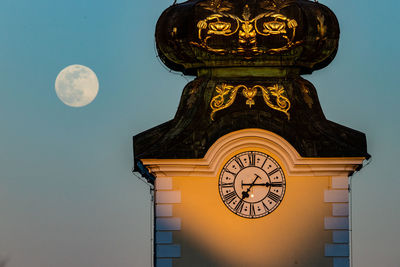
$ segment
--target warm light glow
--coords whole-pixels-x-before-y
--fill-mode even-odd
[[[324,229],[324,217],[332,217],[332,204],[324,202],[324,192],[331,187],[331,176],[346,175],[350,169],[361,162],[359,158],[302,158],[292,146],[280,137],[268,131],[256,129],[247,129],[228,134],[214,143],[203,159],[143,159],[143,163],[147,166],[159,177],[172,177],[172,191],[181,192],[181,202],[173,204],[173,217],[181,219],[181,231],[173,231],[173,239],[186,248],[178,262],[183,266],[194,266],[201,260],[205,262],[204,266],[264,266],[267,261],[269,266],[332,266],[332,259],[324,256],[325,244],[332,244],[332,231]],[[218,183],[222,168],[232,157],[246,151],[258,151],[271,156],[281,166],[287,181],[286,194],[280,206],[270,214],[261,218],[249,219],[236,215],[227,208],[219,194]],[[249,191],[255,199],[258,193]]]
[[[182,193],[182,202],[174,206],[174,216],[180,218],[183,222],[181,230],[173,234],[175,238],[186,244],[191,244],[186,248],[189,253],[199,253],[199,257],[203,257],[211,262],[223,263],[227,266],[237,267],[242,266],[262,266],[267,260],[273,266],[294,266],[295,261],[306,263],[316,263],[307,266],[329,266],[330,259],[324,257],[324,244],[331,242],[331,233],[324,230],[323,218],[332,213],[329,205],[323,205],[323,191],[329,187],[329,177],[297,177],[287,176],[287,191],[281,205],[272,213],[264,217],[256,219],[249,219],[238,216],[229,210],[223,203],[219,194],[217,177],[175,177],[173,182],[175,190],[179,189]],[[190,256],[186,257],[182,262],[190,263]],[[301,212],[298,207],[302,207]],[[264,253],[268,249],[268,254]]]

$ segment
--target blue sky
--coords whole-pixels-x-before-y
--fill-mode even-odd
[[[173,118],[182,90],[187,81],[185,77],[167,71],[158,61],[154,49],[154,28],[159,15],[173,1],[161,0],[143,1],[65,0],[2,0],[0,7],[0,256],[10,258],[8,267],[92,266],[105,267],[150,266],[150,199],[148,187],[131,174],[132,162],[131,136]],[[361,0],[345,1],[319,1],[328,6],[337,14],[341,27],[341,41],[337,57],[327,68],[304,77],[314,83],[317,89],[322,107],[328,119],[366,133],[372,162],[353,178],[353,240],[354,266],[398,266],[400,259],[398,248],[400,218],[399,197],[400,180],[397,171],[400,127],[397,104],[400,94],[398,87],[399,38],[397,29],[400,6],[398,1],[391,0],[378,2]],[[71,64],[86,65],[95,71],[99,79],[100,89],[97,98],[88,106],[81,108],[71,108],[59,101],[54,90],[54,81],[59,71]]]

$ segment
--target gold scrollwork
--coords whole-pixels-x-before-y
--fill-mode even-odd
[[[214,113],[218,111],[226,108],[233,104],[234,100],[236,99],[236,95],[238,90],[240,87],[237,86],[235,87],[231,85],[223,84],[219,87],[217,85],[215,91],[216,89],[217,95],[213,97],[210,103],[210,106],[212,110],[210,117],[211,117],[211,120],[214,120]]]
[[[284,96],[285,90],[283,86],[276,84],[275,85],[268,87],[264,87],[260,86],[260,87],[262,91],[265,102],[270,108],[280,111],[286,114],[288,118],[288,120],[290,120],[290,116],[289,112],[288,112],[291,106],[291,104],[288,98]],[[276,99],[276,104],[274,104],[271,100],[271,96],[275,97]]]
[[[301,41],[294,41],[298,24],[296,20],[287,17],[274,11],[263,13],[251,19],[251,15],[250,8],[246,4],[243,10],[242,19],[230,13],[225,13],[233,7],[225,1],[211,0],[210,1],[201,3],[202,8],[216,12],[197,23],[198,33],[198,38],[200,42],[191,42],[191,44],[222,55],[230,53],[235,54],[245,54],[247,58],[251,58],[247,54],[255,55],[267,53],[274,54],[289,50],[292,47],[303,42]],[[212,37],[219,36],[231,36],[238,33],[238,49],[228,49],[212,47],[208,42]],[[272,35],[282,37],[287,43],[281,47],[266,49],[260,48],[257,44],[257,35],[267,37]],[[262,29],[258,28],[262,25]]]
[[[211,99],[210,106],[212,111],[210,115],[211,120],[213,121],[215,113],[220,110],[227,108],[233,104],[236,98],[237,93],[239,89],[242,89],[243,96],[247,98],[246,104],[251,108],[255,103],[254,98],[257,94],[259,88],[262,93],[263,97],[266,104],[272,109],[277,110],[286,114],[290,121],[290,117],[289,110],[291,106],[289,99],[285,96],[286,92],[283,86],[277,84],[267,87],[259,85],[255,85],[251,87],[248,87],[244,85],[240,85],[234,86],[233,85],[221,84],[221,86],[216,86],[215,90],[217,94]]]

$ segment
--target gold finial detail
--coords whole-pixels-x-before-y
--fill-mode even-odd
[[[242,16],[245,21],[249,21],[251,15],[249,6],[246,4],[243,10]]]
[[[318,40],[326,40],[327,28],[327,26],[325,24],[325,19],[324,15],[322,15],[320,11],[319,13],[318,11],[317,18],[318,23],[317,28],[319,35],[319,36],[315,38]]]
[[[251,108],[255,103],[256,102],[252,99],[256,96],[257,92],[257,88],[253,87],[249,88],[249,87],[244,86],[244,88],[242,92],[243,94],[247,99],[246,104]]]

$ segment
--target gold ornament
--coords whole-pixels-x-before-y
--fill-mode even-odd
[[[290,121],[289,110],[291,106],[289,99],[285,96],[286,92],[283,86],[277,84],[267,87],[259,85],[255,85],[251,87],[248,87],[244,85],[239,85],[235,86],[226,84],[221,84],[220,86],[216,86],[215,90],[217,94],[212,99],[210,103],[211,111],[210,117],[213,122],[214,116],[217,111],[227,108],[233,104],[236,98],[237,93],[239,89],[242,89],[243,96],[247,98],[246,104],[251,108],[255,103],[255,100],[253,99],[257,94],[259,88],[262,93],[263,97],[265,103],[271,108],[278,111],[285,113]]]
[[[288,18],[285,16],[274,11],[263,13],[251,19],[251,13],[248,5],[245,5],[241,18],[224,11],[228,11],[233,7],[230,3],[226,1],[211,0],[200,4],[203,8],[215,12],[215,13],[198,22],[197,25],[199,42],[190,42],[191,44],[205,49],[208,51],[223,55],[228,54],[244,54],[246,58],[250,58],[254,55],[265,54],[274,54],[289,50],[294,46],[303,42],[301,41],[294,41],[298,24],[296,20]],[[238,47],[235,49],[216,48],[209,44],[209,40],[216,36],[232,36],[238,32]],[[262,36],[267,37],[271,35],[279,36],[286,40],[286,44],[281,47],[276,48],[264,49],[257,46],[257,36]],[[261,24],[264,29],[258,29]]]

